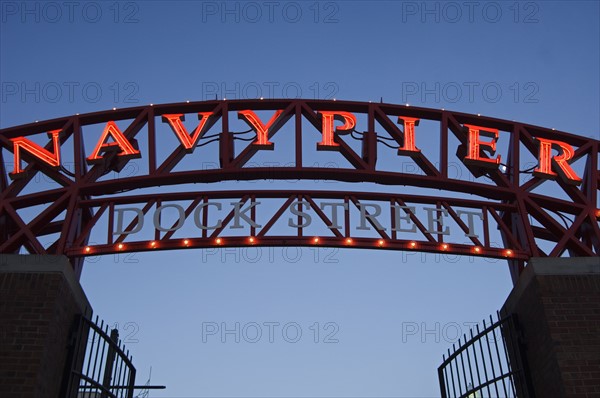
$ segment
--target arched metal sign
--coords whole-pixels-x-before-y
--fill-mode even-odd
[[[190,102],[118,109],[45,121],[0,130],[1,157],[0,168],[0,253],[67,254],[79,272],[85,256],[118,252],[255,245],[260,246],[323,246],[442,252],[508,259],[514,277],[529,257],[592,256],[600,255],[598,140],[516,122],[443,110],[380,103],[310,100],[258,100]],[[330,180],[385,187],[386,192],[337,190],[258,190],[206,189],[218,182],[264,180]],[[310,151],[338,162],[334,168],[313,162]],[[288,162],[253,162],[267,153],[285,157]],[[456,167],[468,170],[469,178],[452,174]],[[135,176],[124,172],[135,163]],[[397,166],[400,162],[410,162],[412,169]],[[210,168],[201,159],[214,158]]]

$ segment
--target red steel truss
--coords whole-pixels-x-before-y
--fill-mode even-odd
[[[290,100],[254,100],[212,101],[154,105],[78,115],[8,128],[0,130],[0,253],[63,254],[69,256],[78,274],[86,256],[118,252],[255,245],[260,246],[322,246],[446,252],[508,259],[513,278],[517,276],[529,257],[596,256],[600,255],[600,239],[598,193],[600,184],[599,159],[600,141],[523,123],[449,111],[380,103],[294,99]],[[134,234],[114,234],[114,209],[124,205],[138,204],[145,215],[165,202],[186,201],[185,216],[189,216],[199,204],[223,198],[249,204],[262,198],[281,199],[281,204],[260,227],[250,226],[248,236],[231,236],[226,227],[234,216],[230,211],[219,228],[198,230],[196,235],[183,238],[174,236],[176,232],[155,230],[152,238],[135,238]],[[457,213],[457,208],[480,210],[483,218],[483,236],[470,236],[467,243],[447,243],[441,229],[433,233],[414,213],[405,214],[416,227],[415,240],[399,236],[394,229],[376,230],[375,236],[357,237],[350,227],[350,211],[367,201],[403,206],[410,204],[431,205],[444,212],[465,233],[469,228]],[[451,196],[339,191],[237,191],[205,190],[211,183],[232,180],[333,180],[443,190]],[[303,129],[307,122],[326,137],[323,126],[324,111],[359,115],[365,131],[361,133],[353,129],[351,138],[360,141],[360,152],[354,149],[347,134],[334,134],[327,150],[338,152],[351,166],[334,168],[309,166],[303,163]],[[455,155],[462,161],[469,138],[469,126],[496,129],[511,136],[500,167],[479,167],[464,163],[475,177],[485,176],[485,182],[453,178],[449,174],[449,165]],[[524,169],[524,155],[537,159],[540,151],[539,139],[561,141],[574,149],[569,163],[584,162],[580,185],[561,177],[552,182],[568,199],[535,190],[548,179]],[[330,228],[320,236],[307,235],[303,227],[294,228],[292,234],[282,234],[273,227],[295,201],[302,200],[312,204],[315,218],[330,226],[334,223],[315,202],[322,199],[343,201],[346,206],[338,228]],[[110,122],[127,123],[122,133],[136,152],[139,139],[147,143],[138,156],[123,156],[124,148],[114,144],[104,146],[95,160],[85,151],[83,127],[106,124]],[[393,118],[438,122],[439,158],[433,160],[418,151],[401,152],[409,146],[408,124],[398,124]],[[185,138],[188,148],[182,143],[166,155],[157,140],[157,124],[182,114],[190,119],[203,113],[205,120]],[[285,127],[290,128],[294,151],[291,156],[294,166],[250,167],[250,161],[261,151],[274,149],[269,140]],[[46,153],[55,153],[59,142],[62,152],[70,151],[73,171],[42,161],[27,150],[15,151],[15,139],[37,137],[57,130],[61,133],[44,139]],[[276,111],[270,124],[263,120],[267,135],[256,134],[242,149],[235,150],[234,143],[238,138],[229,128],[232,115],[248,120],[253,113],[248,111]],[[200,141],[218,151],[219,168],[178,171],[177,167]],[[378,167],[378,150],[391,151],[397,150],[396,156],[409,156],[419,169],[418,174],[383,170]],[[203,191],[135,194],[137,189],[203,183]],[[141,157],[148,170],[130,177],[106,178],[109,173],[122,170],[133,157]],[[105,241],[92,244],[89,236],[103,217],[108,219],[108,233]],[[8,167],[13,161],[14,152],[19,152],[22,161],[27,163],[20,173],[10,175]],[[34,179],[41,174],[56,184],[50,189],[36,189]],[[503,240],[503,248],[492,246],[490,225],[498,230]],[[489,145],[474,156],[493,160]],[[29,209],[37,213],[26,222],[22,214]],[[201,216],[208,220],[211,206],[205,206]],[[458,147],[450,147],[451,133],[459,143]],[[475,199],[458,198],[456,194],[476,195]],[[416,127],[416,147],[422,139]],[[206,134],[215,125],[219,134]],[[253,221],[257,213],[253,207],[249,213]],[[135,219],[128,225],[129,231],[137,225]],[[51,238],[51,242],[42,244],[41,237]],[[392,210],[390,222],[393,228],[395,220]]]

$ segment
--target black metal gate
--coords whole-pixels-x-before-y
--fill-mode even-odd
[[[129,353],[120,342],[117,328],[109,331],[108,325],[104,325],[103,320],[98,326],[98,316],[95,322],[81,315],[76,321],[69,350],[69,359],[67,363],[66,375],[61,396],[67,398],[133,398],[136,372],[131,360]]]
[[[523,353],[523,343],[520,336],[516,315],[511,315],[501,318],[498,312],[498,319],[495,323],[490,315],[489,325],[483,320],[483,331],[477,324],[475,332],[471,328],[469,341],[465,334],[458,342],[458,347],[452,346],[452,352],[448,349],[448,357],[443,356],[443,363],[438,369],[438,374],[442,398],[468,398],[503,397],[533,398]]]

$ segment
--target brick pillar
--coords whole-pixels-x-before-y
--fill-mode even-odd
[[[60,256],[8,255],[0,253],[0,396],[6,398],[51,398],[58,397],[63,377],[69,337],[75,316],[79,314],[91,315],[91,307],[66,257]]]
[[[533,258],[525,269],[503,307],[502,313],[516,313],[525,339],[525,354],[529,367],[534,393],[537,398],[567,397],[578,398],[600,397],[600,257],[586,257],[584,258]]]

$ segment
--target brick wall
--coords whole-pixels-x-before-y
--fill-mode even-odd
[[[600,257],[575,259],[533,259],[524,272],[504,306],[503,311],[516,313],[525,336],[526,346],[526,356],[536,397],[558,397],[591,398],[600,396]]]
[[[600,274],[594,276],[588,275],[564,276],[560,277],[546,276],[539,276],[539,285],[551,339],[564,385],[566,395],[570,397],[600,397]]]
[[[58,397],[64,372],[69,334],[75,315],[83,313],[90,313],[91,309],[71,271],[67,258],[42,258],[38,256],[25,259],[21,256],[9,256],[3,255],[0,271],[0,396],[7,398],[41,397],[45,398]]]

